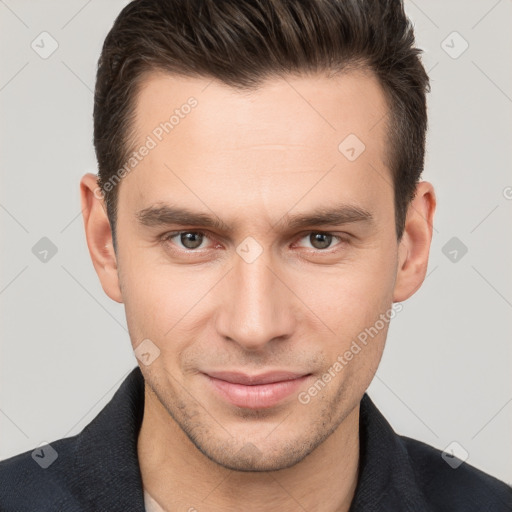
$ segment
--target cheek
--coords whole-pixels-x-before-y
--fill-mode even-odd
[[[294,311],[297,331],[323,331],[323,346],[331,352],[341,350],[366,328],[374,324],[377,318],[390,307],[393,292],[395,259],[392,245],[385,246],[380,242],[357,252],[344,262],[335,266],[312,265],[298,269],[283,266],[280,273],[290,285],[296,296],[290,292],[289,303],[281,306]],[[132,249],[126,256],[122,254],[120,260],[120,276],[128,325],[134,347],[145,338],[153,339],[163,349],[171,345],[178,351],[185,348],[180,346],[200,334],[208,318],[215,314],[219,281],[225,272],[225,267],[192,267],[188,265],[169,265],[154,257],[156,249],[146,251]]]
[[[315,274],[313,286],[310,282],[305,291],[309,308],[318,316],[329,331],[323,326],[322,346],[329,364],[334,364],[338,357],[346,355],[347,364],[343,371],[344,377],[354,376],[347,381],[364,381],[369,383],[381,357],[390,320],[394,315],[392,308],[396,261],[392,245],[386,251],[381,248],[367,252],[366,257],[356,260],[327,274]]]
[[[142,339],[150,338],[163,350],[171,344],[176,350],[180,350],[180,342],[185,343],[187,337],[184,333],[191,335],[201,309],[201,301],[212,289],[218,279],[213,272],[176,266],[157,264],[140,258],[140,262],[136,262],[136,255],[132,255],[130,261],[131,267],[122,264],[120,275],[127,321],[133,345],[137,345]]]
[[[361,327],[374,322],[379,315],[389,308],[392,302],[394,284],[396,276],[395,268],[396,260],[392,251],[372,250],[335,268],[323,269],[318,269],[308,274],[297,274],[295,278],[297,287],[308,306],[316,314],[330,327],[337,332],[343,333],[357,326]]]

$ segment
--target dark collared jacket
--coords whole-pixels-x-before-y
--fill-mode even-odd
[[[144,402],[144,380],[140,370],[137,366],[126,378],[111,400],[93,420],[77,435],[52,442],[48,446],[23,453],[0,462],[0,512],[144,512],[144,496],[137,455],[137,438],[143,416]],[[397,435],[367,395],[361,400],[360,419],[360,434],[361,450],[359,479],[350,512],[499,512],[512,511],[512,488],[504,483],[465,463],[454,469],[443,459],[440,451],[413,439]]]

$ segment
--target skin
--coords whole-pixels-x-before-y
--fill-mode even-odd
[[[160,72],[149,75],[137,99],[137,148],[160,122],[194,95],[199,104],[120,182],[117,226],[118,254],[113,251],[112,237],[104,203],[97,193],[96,174],[86,174],[81,181],[81,197],[88,249],[106,295],[124,305],[133,349],[148,338],[161,352],[150,365],[139,363],[146,382],[144,417],[138,441],[139,462],[145,488],[167,510],[269,510],[348,511],[356,487],[359,456],[359,403],[378,367],[385,344],[388,324],[306,405],[298,401],[298,393],[306,391],[335,363],[362,331],[371,326],[397,302],[405,301],[421,286],[426,274],[436,200],[432,184],[421,181],[408,211],[404,234],[399,243],[396,237],[391,172],[387,166],[386,107],[384,92],[372,73],[359,70],[332,77],[326,75],[277,77],[264,82],[256,91],[242,93],[211,79],[174,77]],[[311,374],[296,392],[269,409],[235,407],[218,395],[202,372],[228,370],[256,374],[275,369]],[[220,218],[230,230],[207,230],[192,249],[178,236],[162,242],[163,234],[201,230],[202,225],[142,225],[136,216],[138,211],[166,202]],[[372,213],[372,221],[310,226],[293,231],[286,227],[287,217],[341,204],[355,205]],[[355,161],[349,161],[337,148],[348,134],[355,134],[367,147]],[[236,251],[248,235],[257,241],[263,252],[249,264]],[[319,231],[335,235],[318,243],[311,235]]]

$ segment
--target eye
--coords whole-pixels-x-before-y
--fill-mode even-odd
[[[344,239],[338,236],[334,235],[330,233],[322,232],[310,232],[300,239],[307,239],[313,249],[322,251],[330,248],[334,238],[335,239],[342,242],[346,241]]]
[[[167,243],[169,242],[184,252],[194,252],[200,249],[205,249],[208,238],[207,233],[200,231],[180,231],[164,234],[161,238],[162,242]],[[333,241],[338,241],[340,245],[348,241],[342,237],[326,232],[317,231],[307,233],[298,240],[306,240],[310,244],[309,248],[316,251],[325,252],[333,247]]]
[[[206,234],[200,231],[180,231],[166,234],[162,237],[162,241],[166,242],[175,239],[180,243],[176,245],[182,244],[182,248],[191,251],[201,248],[202,243],[206,237]]]

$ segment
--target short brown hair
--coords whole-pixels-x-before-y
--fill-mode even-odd
[[[115,225],[117,214],[117,187],[104,187],[114,174],[123,167],[133,149],[135,103],[139,86],[150,71],[162,71],[184,76],[215,78],[234,88],[245,89],[257,88],[266,79],[285,74],[297,74],[321,71],[340,71],[355,67],[365,67],[375,73],[387,97],[390,109],[387,124],[390,148],[387,162],[393,177],[395,213],[397,239],[401,239],[408,207],[423,169],[427,123],[426,92],[430,91],[429,80],[419,57],[421,50],[414,47],[414,31],[400,0],[134,0],[122,9],[106,38],[99,58],[94,103],[94,142],[98,163],[98,183],[104,196],[115,245]]]

